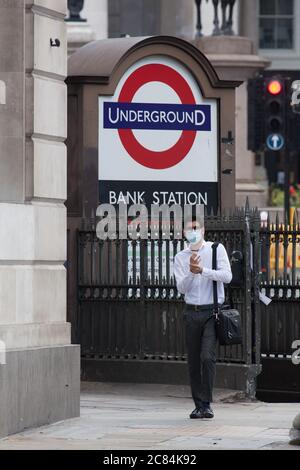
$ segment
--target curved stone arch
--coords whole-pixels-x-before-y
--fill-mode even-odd
[[[5,105],[6,103],[6,83],[2,80],[0,80],[0,106],[1,104]],[[1,351],[1,346],[0,349]]]
[[[166,36],[156,36],[147,38],[133,38],[111,39],[92,42],[76,51],[69,59],[69,72],[67,80],[67,84],[76,83],[97,84],[105,86],[106,90],[103,94],[112,95],[120,79],[128,68],[138,60],[138,59],[154,55],[161,55],[168,56],[179,61],[194,75],[204,97],[209,98],[213,98],[218,95],[217,89],[231,89],[238,86],[242,83],[238,81],[221,80],[218,76],[213,66],[207,58],[200,50],[190,43],[184,40],[178,38]],[[199,82],[199,74],[202,75],[201,85]]]

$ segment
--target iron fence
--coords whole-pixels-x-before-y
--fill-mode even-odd
[[[186,361],[183,316],[183,298],[177,291],[173,271],[173,258],[184,246],[183,240],[176,240],[173,235],[167,240],[162,239],[164,234],[160,231],[158,240],[152,240],[149,233],[148,240],[99,240],[96,235],[94,220],[90,222],[85,221],[85,225],[78,233],[78,320],[77,331],[82,350],[82,355],[87,358],[155,360],[162,361]],[[242,316],[244,341],[242,346],[220,347],[218,351],[218,361],[224,363],[254,364],[259,360],[257,319],[258,313],[255,298],[258,289],[251,268],[252,241],[256,233],[259,219],[258,212],[247,210],[237,210],[231,214],[206,217],[206,240],[222,242],[229,253],[239,250],[244,254],[244,270],[246,274],[242,287],[232,289],[232,299]]]
[[[270,306],[261,306],[262,332],[262,351],[263,357],[274,357],[290,359],[292,354],[292,344],[296,339],[300,339],[300,225],[297,219],[297,214],[295,211],[292,224],[290,225],[279,222],[279,216],[277,215],[275,223],[267,222],[260,230],[261,256],[261,281],[260,285],[263,293],[272,300]]]
[[[185,364],[186,360],[183,314],[184,305],[182,296],[177,291],[173,271],[173,258],[184,246],[184,241],[171,238],[165,241],[161,230],[157,239],[135,240],[99,240],[96,235],[96,220],[83,219],[83,225],[77,232],[77,309],[72,321],[75,341],[81,344],[84,367],[99,369],[99,361],[124,364],[134,361],[141,363]],[[230,366],[239,368],[239,375],[232,377],[232,386],[248,373],[251,395],[255,395],[253,378],[259,371],[262,362],[262,372],[258,378],[258,389],[264,393],[262,397],[267,399],[274,390],[282,395],[282,391],[297,394],[300,387],[299,370],[291,361],[293,341],[300,339],[300,225],[295,214],[292,225],[282,224],[277,216],[275,223],[268,221],[261,227],[259,212],[247,207],[243,210],[237,209],[231,214],[205,217],[206,237],[207,241],[218,241],[224,244],[229,255],[234,251],[241,251],[243,255],[244,280],[240,287],[232,289],[233,304],[241,312],[243,328],[243,346],[218,347],[218,362],[222,368],[225,385]],[[259,301],[260,291],[273,301],[267,307]],[[88,375],[95,377],[90,368]],[[228,298],[228,286],[224,289]],[[168,371],[168,381],[172,377]]]

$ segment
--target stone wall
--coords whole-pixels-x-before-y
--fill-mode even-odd
[[[0,102],[0,340],[5,342],[8,356],[13,353],[13,361],[7,361],[7,365],[0,366],[0,373],[9,382],[10,375],[18,375],[18,351],[25,357],[31,357],[25,354],[24,349],[58,347],[61,352],[68,348],[78,356],[78,347],[70,347],[70,324],[66,322],[66,270],[64,265],[66,258],[66,209],[64,203],[66,196],[66,151],[65,140],[67,136],[67,90],[64,82],[67,72],[67,46],[65,18],[67,0],[5,0],[0,2],[0,82],[4,83],[5,96]],[[79,359],[70,363],[72,380],[70,384],[70,398],[73,402],[71,409],[79,412]],[[9,425],[2,422],[0,416],[0,435],[22,430],[22,416],[16,415],[14,420],[9,420]],[[45,373],[55,377],[51,387],[59,386],[60,372],[55,370],[56,365],[47,360]],[[15,389],[10,392],[20,397],[26,409],[26,400],[34,400],[34,396],[19,391]],[[45,391],[46,381],[41,380],[36,397]],[[61,47],[51,47],[49,39],[59,39]],[[29,425],[42,424],[34,413]],[[7,394],[0,394],[0,408],[4,407]],[[63,398],[67,402],[60,409],[69,409],[68,394]],[[58,413],[60,420],[71,413]],[[47,416],[47,402],[42,415]],[[39,356],[36,350],[35,357],[38,363]],[[74,407],[74,396],[77,400]]]

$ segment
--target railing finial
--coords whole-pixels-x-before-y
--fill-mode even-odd
[[[250,206],[249,197],[247,195],[246,201],[245,208],[245,212],[248,216],[250,211]]]

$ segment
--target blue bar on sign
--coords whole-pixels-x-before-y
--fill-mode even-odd
[[[211,105],[183,105],[179,104],[127,103],[104,102],[103,110],[104,116],[104,128],[109,129],[128,129],[161,130],[180,130],[203,131],[211,131]]]

